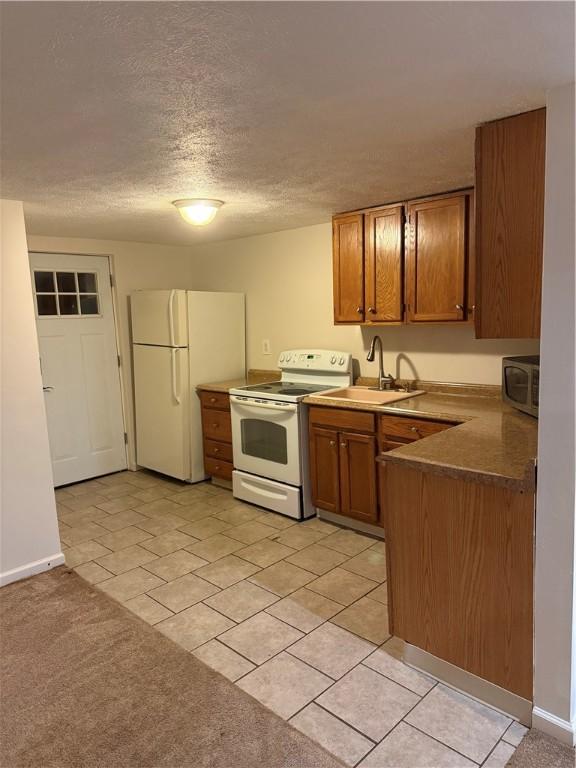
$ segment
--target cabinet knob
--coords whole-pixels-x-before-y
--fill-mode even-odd
[[[347,443],[345,442],[341,442],[340,444],[343,448],[347,447]]]
[[[420,431],[417,427],[413,426],[410,428],[411,432],[418,434],[419,435],[420,435]]]
[[[369,307],[368,310],[369,313],[374,314],[376,313],[376,308],[372,307]]]
[[[217,401],[215,397],[211,397],[210,400],[211,403],[216,403]]]
[[[212,426],[212,428],[216,429],[219,426],[218,423],[213,423]]]
[[[357,312],[358,314],[362,314],[364,310],[363,311],[363,307],[359,306],[357,308]]]
[[[221,450],[217,447],[216,446],[213,450],[214,455],[215,454],[218,454],[220,451]]]
[[[458,311],[464,311],[464,306],[461,304],[456,304],[455,307]]]
[[[330,440],[329,443],[330,446],[333,447],[337,444],[336,443],[334,440]]]

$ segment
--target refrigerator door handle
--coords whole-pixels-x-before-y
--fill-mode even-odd
[[[169,322],[170,342],[170,346],[175,347],[175,336],[174,319],[173,308],[175,293],[175,289],[170,291],[168,306]]]
[[[181,396],[177,389],[177,356],[178,348],[171,348],[171,371],[172,391],[172,395],[177,404],[181,404]]]

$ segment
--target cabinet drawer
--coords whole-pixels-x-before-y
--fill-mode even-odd
[[[314,407],[310,407],[309,420],[311,424],[336,428],[337,429],[347,429],[364,432],[375,432],[375,415],[367,412],[329,407]]]
[[[231,443],[218,442],[210,440],[205,440],[204,450],[206,457],[212,458],[219,461],[226,461],[233,462],[232,447]]]
[[[385,436],[399,437],[411,441],[426,437],[454,426],[454,423],[436,422],[427,420],[398,417],[384,415],[379,418],[379,434]]]
[[[214,409],[230,410],[230,402],[228,393],[220,392],[204,391],[200,393],[200,399],[203,407]]]
[[[204,437],[210,440],[221,441],[231,443],[232,438],[231,421],[231,416],[229,412],[215,409],[203,408],[202,414]]]
[[[225,479],[231,480],[232,476],[233,464],[229,462],[218,460],[205,456],[204,461],[205,470],[208,475]]]

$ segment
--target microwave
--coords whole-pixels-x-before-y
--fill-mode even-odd
[[[539,392],[539,367],[540,359],[538,355],[533,356],[518,356],[502,358],[502,400],[515,408],[538,418]]]

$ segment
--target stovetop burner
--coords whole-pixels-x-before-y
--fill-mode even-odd
[[[268,393],[277,395],[300,396],[304,396],[333,388],[332,386],[324,385],[307,384],[302,382],[296,382],[277,381],[250,385],[241,388],[243,392]]]

